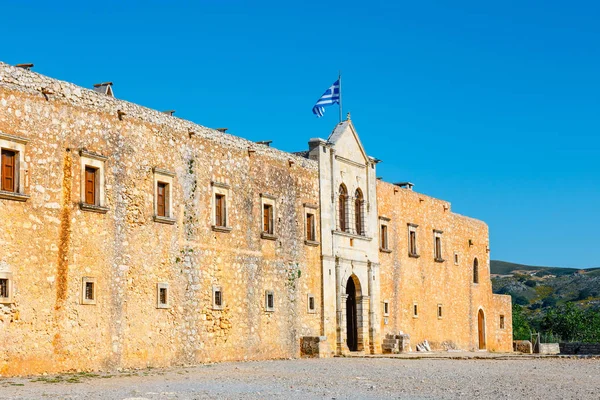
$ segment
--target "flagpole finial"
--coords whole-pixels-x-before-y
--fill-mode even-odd
[[[349,111],[347,114],[347,118],[346,118],[349,122],[351,119],[351,115]]]

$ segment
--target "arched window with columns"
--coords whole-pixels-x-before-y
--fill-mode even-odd
[[[362,191],[358,188],[355,193],[354,207],[355,217],[355,231],[357,235],[365,235],[364,222],[364,201]]]
[[[348,193],[346,188],[344,184],[341,184],[339,188],[338,214],[338,220],[339,230],[344,232],[348,231],[349,226],[348,225],[348,214],[347,216],[348,208]]]

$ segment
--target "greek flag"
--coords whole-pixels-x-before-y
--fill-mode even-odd
[[[315,105],[312,110],[313,114],[317,115],[317,117],[322,117],[325,111],[323,107],[328,106],[335,104],[339,104],[340,100],[340,80],[338,79],[333,85],[328,88],[325,92],[319,99]]]

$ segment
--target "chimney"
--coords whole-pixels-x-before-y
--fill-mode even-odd
[[[216,128],[216,130],[222,133],[224,133],[229,129],[227,128]]]
[[[265,141],[258,141],[255,143],[259,144],[267,146],[265,147],[270,147],[270,145],[272,142],[272,140],[269,140]]]
[[[113,88],[112,90],[113,83],[111,82],[102,82],[104,83],[93,84],[94,88],[93,90],[99,93],[101,93],[111,97],[114,97]]]
[[[34,66],[34,64],[32,63],[24,63],[20,64],[16,64],[15,66],[19,68],[21,68],[27,70],[31,70]]]
[[[165,111],[162,112],[171,116],[173,116],[175,112],[175,110],[167,110]]]
[[[411,190],[412,192],[414,184],[410,182],[397,182],[399,183],[394,183],[394,185],[400,187],[404,189]]]

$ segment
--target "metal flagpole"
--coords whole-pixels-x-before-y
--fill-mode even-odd
[[[339,121],[341,124],[342,120],[342,86],[341,75],[341,71],[340,69],[338,77],[339,85]]]

